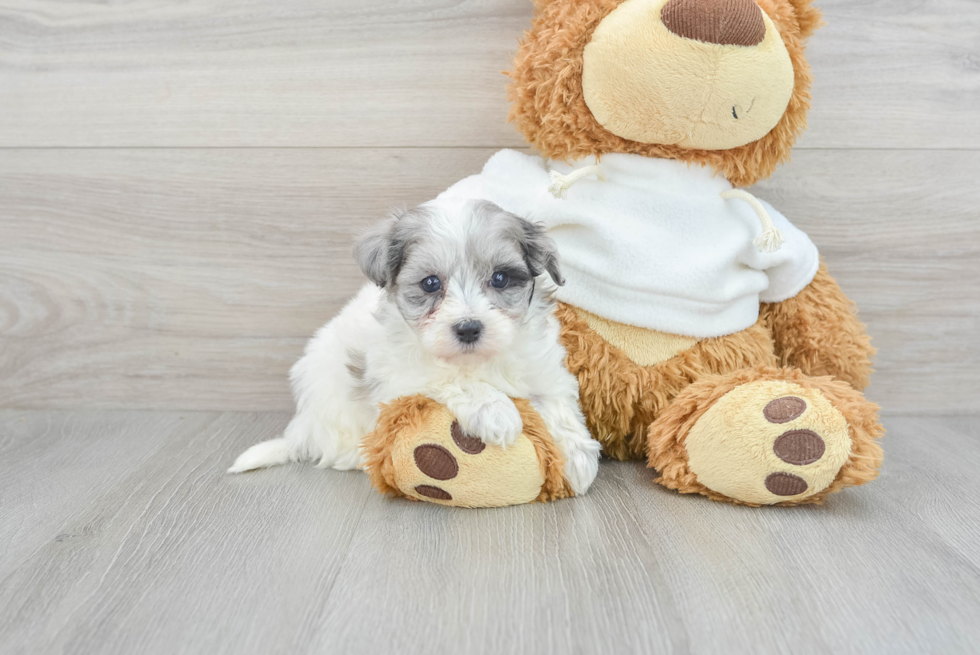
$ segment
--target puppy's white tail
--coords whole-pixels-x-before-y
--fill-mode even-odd
[[[292,448],[285,438],[279,438],[260,443],[250,448],[240,455],[229,469],[227,473],[240,473],[260,468],[283,464],[290,461],[292,453]]]

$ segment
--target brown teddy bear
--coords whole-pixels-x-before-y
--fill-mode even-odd
[[[517,53],[510,87],[511,119],[542,157],[511,151],[496,153],[480,174],[457,183],[446,195],[486,198],[515,213],[546,224],[561,253],[567,284],[556,292],[568,369],[579,378],[581,404],[590,430],[609,458],[646,460],[667,488],[747,505],[820,503],[829,493],[875,479],[882,459],[877,408],[859,393],[868,383],[873,349],[853,306],[823,265],[811,240],[769,205],[741,189],[773,173],[806,125],[811,77],[803,43],[820,24],[820,13],[806,0],[536,0],[534,20]],[[446,409],[427,398],[405,398],[385,408],[365,447],[367,470],[379,490],[454,506],[497,506],[573,495],[562,475],[562,458],[528,402],[519,401],[526,435],[512,449],[473,448]],[[454,460],[451,466],[427,467],[425,445],[436,444]]]

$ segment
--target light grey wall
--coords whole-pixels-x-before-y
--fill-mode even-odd
[[[349,256],[351,235],[381,216],[389,206],[421,202],[479,167],[497,147],[523,147],[522,138],[507,123],[503,71],[530,16],[530,1],[418,2],[313,0],[113,4],[39,3],[15,0],[0,8],[0,308],[0,407],[100,407],[263,410],[291,408],[286,373],[312,331],[335,312],[362,281]],[[828,26],[813,37],[809,53],[816,80],[810,126],[791,163],[755,189],[813,237],[842,286],[859,305],[880,350],[870,395],[889,413],[972,412],[980,410],[980,196],[980,65],[980,4],[970,1],[869,3],[835,0],[822,3]]]

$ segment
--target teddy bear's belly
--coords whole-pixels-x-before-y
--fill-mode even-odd
[[[689,349],[698,342],[698,338],[670,334],[615,322],[598,316],[580,308],[575,308],[576,314],[596,333],[611,345],[619,349],[631,361],[640,366],[652,366],[668,360]]]
[[[763,317],[747,329],[726,336],[700,339],[665,334],[618,324],[595,317],[589,322],[589,312],[560,302],[556,314],[561,324],[561,341],[566,350],[566,367],[579,380],[580,402],[590,431],[602,444],[605,455],[618,459],[637,459],[645,457],[648,430],[650,426],[684,388],[705,375],[716,375],[759,366],[777,366],[773,340]]]

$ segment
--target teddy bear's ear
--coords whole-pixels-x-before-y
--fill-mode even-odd
[[[811,5],[812,0],[789,0],[790,4],[793,6],[800,32],[801,39],[806,39],[824,24],[820,10]]]

